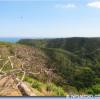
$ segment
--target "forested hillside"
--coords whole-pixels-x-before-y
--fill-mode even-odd
[[[18,42],[18,43],[31,46],[33,48],[37,48],[41,50],[48,58],[48,61],[46,65],[50,65],[47,67],[52,68],[56,69],[54,71],[55,73],[63,78],[63,82],[56,83],[64,87],[65,91],[69,86],[73,88],[72,91],[75,90],[75,92],[77,91],[78,93],[95,94],[100,94],[100,72],[99,74],[100,68],[100,38],[60,38],[58,39],[39,39],[41,40],[33,39],[23,39]]]
[[[76,95],[83,95],[85,94],[100,95],[100,61],[99,38],[73,38],[70,38],[66,39],[58,39],[48,40],[50,39],[42,40],[30,40],[24,39],[26,40],[21,40],[17,43],[14,43],[0,42],[0,94],[1,96],[14,95],[19,96],[17,95],[32,96],[55,96]],[[8,87],[10,91],[11,89],[11,93],[10,95],[7,89]],[[52,42],[53,40],[54,44],[52,45],[48,45]],[[58,46],[56,42],[59,40],[59,44]],[[12,86],[14,86],[15,90],[11,87]],[[65,40],[68,42],[61,42]],[[79,41],[84,41],[85,42],[81,42]],[[73,45],[71,48],[71,44]]]

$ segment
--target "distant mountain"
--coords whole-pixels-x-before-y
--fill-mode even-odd
[[[85,60],[88,59],[93,63],[97,58],[98,62],[100,62],[99,56],[100,46],[100,38],[86,38],[78,37],[74,37],[72,38],[65,38],[49,39],[23,39],[19,40],[19,42],[17,43],[33,46],[31,47],[44,48],[48,48],[57,49],[61,49],[74,54],[75,55],[79,56],[80,58]],[[91,60],[92,58],[92,62]]]
[[[75,37],[71,38],[63,38],[49,39],[23,39],[19,40],[19,43],[25,44],[37,47],[41,47],[54,48],[59,48],[70,51],[70,52],[77,53],[82,51],[86,53],[88,53],[89,51],[89,53],[93,51],[98,49],[99,47],[100,49],[100,38],[84,38],[78,37]]]

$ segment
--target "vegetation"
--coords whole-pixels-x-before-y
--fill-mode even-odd
[[[32,86],[32,87],[36,89],[40,92],[41,92],[46,96],[66,96],[67,95],[65,91],[60,87],[55,85],[56,84],[50,83],[45,83],[45,84],[36,80],[29,77],[25,77],[24,81],[29,82]]]
[[[22,39],[17,43],[28,45],[34,47],[39,48],[47,55],[49,59],[48,60],[47,65],[49,65],[49,68],[55,68],[56,70],[55,72],[63,78],[64,80],[62,84],[60,84],[61,86],[66,87],[65,84],[71,86],[72,86],[77,88],[79,92],[83,90],[85,91],[83,92],[87,94],[89,93],[94,94],[98,93],[94,90],[97,90],[99,88],[97,84],[98,84],[100,84],[100,72],[99,74],[100,66],[100,38],[79,38],[75,37],[77,38],[67,38],[49,39],[28,39],[28,42],[27,39]],[[96,84],[97,85],[97,89],[96,86]],[[86,88],[85,90],[83,89]],[[100,95],[100,90],[99,93]],[[96,89],[93,89],[94,88]]]
[[[23,68],[26,72],[32,72],[27,74],[26,73],[25,81],[26,81],[31,84],[32,87],[43,94],[43,95],[58,96],[62,96],[68,94],[90,94],[95,95],[100,94],[100,71],[100,44],[100,39],[98,38],[70,38],[66,39],[51,39],[35,40],[25,39],[20,40],[17,44],[5,43],[1,42],[0,45],[0,51],[1,59],[4,59],[4,61],[0,61],[0,69],[4,63],[8,60],[8,56],[14,56],[11,60],[14,65],[15,68],[22,68],[22,63],[23,65],[24,63]],[[11,66],[10,62],[5,65],[5,66],[3,70],[6,71],[10,70]],[[19,73],[17,77],[22,77],[23,73]],[[33,74],[36,73],[38,74]]]

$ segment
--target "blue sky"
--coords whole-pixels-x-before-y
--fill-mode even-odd
[[[41,38],[48,37],[46,38],[57,37],[95,37],[99,36],[100,38],[100,0],[21,0],[0,0],[0,37],[20,37]]]

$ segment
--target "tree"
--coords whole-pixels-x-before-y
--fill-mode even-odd
[[[78,69],[75,73],[74,78],[74,82],[73,82],[75,86],[79,89],[81,88],[88,87],[92,86],[95,82],[95,76],[93,71],[88,67],[84,67],[80,69]]]

